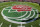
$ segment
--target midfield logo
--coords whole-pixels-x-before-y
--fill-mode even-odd
[[[22,24],[20,23],[24,24],[32,22],[36,20],[37,19],[39,15],[38,14],[37,15],[38,11],[37,9],[32,9],[34,8],[24,5],[17,5],[13,6],[10,6],[6,8],[3,9],[1,13],[4,19],[12,23]],[[30,19],[31,19],[31,20],[30,21]]]

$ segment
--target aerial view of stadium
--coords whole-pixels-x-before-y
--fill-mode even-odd
[[[40,27],[40,0],[0,0],[0,27]]]

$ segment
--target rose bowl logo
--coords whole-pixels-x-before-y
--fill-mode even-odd
[[[24,5],[15,5],[17,6],[13,6],[12,9],[19,11],[17,12],[24,11],[31,11],[32,7],[31,7]]]
[[[24,24],[32,22],[38,18],[38,13],[37,15],[38,11],[38,10],[33,8],[29,6],[23,5],[16,5],[14,6],[10,6],[3,9],[1,13],[4,19],[12,23],[22,24],[20,23]]]

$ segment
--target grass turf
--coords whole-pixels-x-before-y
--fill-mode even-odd
[[[21,6],[21,4],[29,6],[33,8],[39,9],[38,10],[40,13],[40,7],[37,3],[33,3],[29,2],[31,3],[27,2],[3,2],[5,3],[0,3],[0,25],[3,21],[3,23],[2,27],[9,27],[10,23],[12,26],[12,27],[16,27],[20,24],[17,24],[11,23],[3,19],[2,14],[1,16],[1,12],[3,9],[4,8],[9,6],[18,5],[20,4]],[[40,19],[39,19],[35,21],[27,24],[22,24],[25,25],[27,27],[31,27],[32,24],[33,26],[34,27],[40,27],[39,25],[40,23]],[[40,18],[40,15],[39,16]]]

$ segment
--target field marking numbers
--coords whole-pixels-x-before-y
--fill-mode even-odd
[[[3,21],[0,25],[0,27],[3,25]]]

